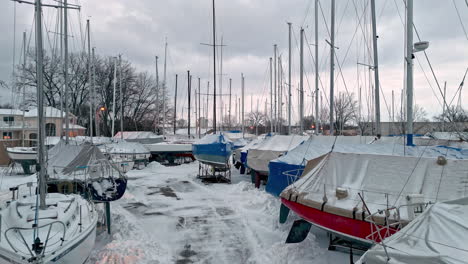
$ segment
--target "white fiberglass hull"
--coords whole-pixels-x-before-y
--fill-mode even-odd
[[[35,161],[37,158],[37,152],[32,150],[28,148],[7,148],[7,151],[8,155],[12,160],[20,162],[21,161]]]
[[[70,241],[69,245],[65,246],[55,254],[46,258],[32,262],[23,259],[19,256],[10,251],[7,251],[1,248],[0,249],[0,264],[14,264],[49,263],[72,264],[81,264],[85,263],[89,256],[95,244],[96,232],[96,223],[94,226],[87,231],[89,232],[83,232],[82,236],[77,237],[75,241]]]
[[[3,206],[0,212],[2,221],[1,225],[0,256],[0,264],[13,263],[23,264],[36,263],[59,263],[82,264],[87,260],[95,244],[98,215],[95,206],[78,195],[66,195],[55,193],[48,193],[46,200],[46,208],[36,211],[36,195],[28,196],[13,201]],[[36,252],[33,248],[35,243],[34,237],[38,237],[42,249]],[[37,228],[32,227],[37,220]]]

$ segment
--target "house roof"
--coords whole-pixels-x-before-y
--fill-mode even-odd
[[[75,124],[69,124],[69,130],[85,130],[86,128],[82,126]],[[63,127],[64,130],[66,128],[66,124],[64,122]]]
[[[11,115],[9,116],[13,115],[20,116],[24,113],[21,110],[17,109],[0,109],[0,115]]]
[[[60,118],[62,115],[65,116],[65,112],[62,111],[53,107],[47,106],[49,107],[44,107],[45,117],[54,118]],[[36,108],[34,108],[25,113],[25,117],[37,117],[38,115],[38,109]],[[69,112],[70,116],[74,116],[74,115],[70,113]]]

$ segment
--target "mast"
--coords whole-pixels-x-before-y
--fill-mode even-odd
[[[219,61],[220,67],[220,76],[219,80],[220,102],[221,107],[220,108],[220,113],[221,129],[223,129],[223,123],[224,125],[223,119],[224,121],[223,110],[223,93],[222,88],[223,70],[223,36],[221,36],[220,51],[220,63]]]
[[[174,135],[176,135],[176,131],[177,113],[177,100],[178,78],[178,74],[176,74],[175,77],[175,87],[174,104],[174,119],[173,121]]]
[[[213,25],[213,88],[213,96],[214,100],[213,103],[213,131],[215,135],[216,133],[216,33],[215,20],[216,22],[215,15],[215,0],[212,0],[213,20],[212,27]]]
[[[395,122],[394,110],[395,106],[394,90],[392,90],[392,128],[391,132],[392,130],[391,134],[394,134],[393,129],[393,128],[395,125],[394,121]]]
[[[23,104],[22,115],[23,119],[22,126],[22,145],[24,148],[25,138],[25,132],[24,134],[25,126],[25,110],[26,104],[25,106],[26,90],[26,86],[24,83],[22,88],[23,92]],[[25,72],[26,66],[26,59],[27,53],[26,48],[27,50],[26,41],[26,32],[23,32],[23,62],[22,69],[23,67],[23,72]]]
[[[209,125],[208,122],[209,102],[209,86],[210,82],[208,80],[207,85],[206,102],[205,114],[206,124],[206,129],[208,130]]]
[[[244,99],[245,93],[245,89],[244,76],[242,72],[241,75],[241,85],[242,101],[241,106],[242,110],[241,118],[242,128],[243,138],[245,134],[245,130],[244,113],[245,115],[244,109],[244,105],[245,97]]]
[[[279,56],[278,59],[278,117],[277,130],[280,135],[282,132],[282,88],[283,87],[282,84],[283,80],[282,79],[282,67],[281,56]]]
[[[304,30],[301,26],[300,33],[300,88],[300,102],[299,107],[300,127],[300,134],[302,135],[304,131],[304,126],[303,122],[304,114],[304,90],[303,86],[304,70],[303,53],[304,47]]]
[[[195,135],[199,134],[198,133],[198,128],[199,112],[198,110],[197,93],[199,93],[200,89],[200,78],[198,78],[198,89],[195,89],[195,94],[194,92],[195,99],[194,97],[195,105]]]
[[[444,104],[443,102],[442,117],[442,132],[445,132],[445,118],[446,108],[445,109],[446,102],[445,104],[446,100],[446,82],[444,82],[443,100]]]
[[[374,68],[375,90],[375,105],[376,127],[376,134],[379,135],[381,134],[380,107],[379,90],[380,87],[379,82],[379,73],[378,60],[377,39],[378,37],[376,31],[376,23],[375,4],[375,0],[371,0],[371,9],[372,21],[373,43],[373,55],[374,63],[373,70]]]
[[[198,134],[200,139],[201,137],[201,100],[200,100],[201,98],[200,93],[201,95],[200,78],[198,78],[198,121],[197,119],[198,125]]]
[[[91,83],[92,78],[91,65],[91,54],[90,35],[90,22],[88,18],[87,21],[87,28],[88,48],[88,80],[91,85],[90,90],[94,89],[93,88]],[[89,119],[90,117],[89,124],[89,132],[91,143],[93,143],[93,111],[92,98],[89,102],[90,114]]]
[[[166,37],[165,48],[164,66],[163,81],[163,93],[162,97],[163,101],[163,137],[165,134],[166,116],[166,77],[167,59],[167,39]]]
[[[407,146],[413,146],[413,57],[413,0],[406,0],[407,7],[406,38],[406,62],[407,74],[406,78],[407,96]]]
[[[231,112],[232,96],[232,80],[230,77],[229,82],[229,109],[228,114],[229,112],[228,120],[230,128],[228,129],[232,129],[231,116]]]
[[[39,174],[38,181],[39,187],[40,201],[40,209],[43,210],[47,209],[46,200],[46,180],[45,147],[44,143],[45,139],[45,121],[44,117],[43,96],[43,52],[42,29],[42,7],[41,0],[36,0],[36,50],[37,61],[36,65],[37,85],[38,125],[38,152]],[[67,1],[65,0],[65,4]]]
[[[92,102],[92,110],[94,113],[96,112],[96,91],[95,87],[96,83],[95,76],[95,65],[94,65],[96,60],[95,59],[95,49],[93,46],[92,51],[92,60],[93,64],[92,71],[92,93],[93,97]],[[95,115],[94,122],[95,127],[96,131],[96,136],[100,136],[100,128],[98,123],[97,114],[95,114]]]
[[[291,132],[291,96],[292,98],[291,89],[291,62],[292,58],[291,49],[292,49],[291,38],[292,33],[291,32],[291,25],[292,25],[289,21],[288,24],[288,33],[289,31],[288,38],[288,48],[289,46],[288,55],[288,61],[289,59],[288,66],[288,133],[290,136]]]
[[[66,132],[65,141],[67,145],[69,142],[69,120],[68,97],[68,89],[69,91],[68,84],[68,3],[67,5],[68,0],[64,0],[64,5],[63,9],[64,17],[63,34],[64,56],[64,86],[65,90],[64,93],[65,99],[64,97],[65,113],[65,134]],[[63,129],[63,125],[61,129],[62,131]]]
[[[157,114],[155,126],[155,131],[158,131],[159,129],[160,110],[159,96],[160,92],[159,81],[158,62],[158,56],[155,56],[155,65],[156,83],[156,116]]]
[[[120,53],[119,56],[119,90],[120,108],[120,129],[121,139],[123,139],[123,129],[124,115],[123,102],[123,98],[122,79],[122,61]]]
[[[59,37],[60,41],[60,63],[62,67],[64,66],[63,62],[64,56],[64,51],[63,47],[64,41],[63,37],[64,33],[63,16],[64,5],[62,0],[59,0],[59,8],[60,6],[59,15],[60,33]],[[64,98],[65,82],[66,81],[62,80],[63,82],[60,87],[60,139],[63,139],[64,115],[63,111],[64,109]]]
[[[274,69],[274,112],[275,124],[274,128],[277,133],[277,128],[276,126],[278,121],[277,116],[278,118],[277,111],[277,44],[274,44],[274,61],[273,65]]]
[[[316,90],[315,97],[315,114],[316,112],[315,121],[315,135],[319,134],[320,127],[319,120],[319,82],[318,75],[319,77],[318,62],[318,0],[315,0],[315,92]]]
[[[330,136],[333,136],[334,128],[334,71],[335,51],[335,44],[334,46],[335,39],[335,35],[334,37],[335,31],[335,0],[331,0],[331,29],[330,50],[330,103]]]
[[[113,91],[113,95],[112,114],[112,123],[111,128],[112,128],[111,132],[111,136],[112,138],[115,134],[115,102],[116,92],[117,74],[117,59],[118,58],[114,57],[114,68]]]
[[[190,138],[191,134],[190,128],[191,128],[191,93],[191,77],[189,69],[187,72],[188,84],[187,82],[188,88],[188,138]]]
[[[272,63],[272,59],[270,56],[269,60],[270,64],[270,126],[271,126],[270,131],[271,133],[275,132],[273,130],[273,82]]]

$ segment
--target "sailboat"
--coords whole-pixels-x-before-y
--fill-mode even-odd
[[[32,192],[23,185],[12,189],[16,193],[11,200],[1,205],[0,216],[2,220],[0,224],[1,231],[0,250],[0,263],[84,263],[87,259],[94,246],[96,233],[96,227],[98,216],[94,204],[78,195],[72,194],[46,193],[46,178],[47,166],[45,154],[45,127],[43,107],[43,60],[42,37],[42,7],[41,0],[35,0],[36,18],[37,93],[39,113],[38,118],[39,131],[38,144],[38,162],[39,166],[37,192]]]
[[[7,153],[9,157],[12,161],[21,165],[25,174],[29,174],[33,173],[30,167],[36,164],[37,156],[37,149],[34,147],[26,147],[24,144],[25,132],[25,110],[26,106],[24,102],[25,100],[25,87],[22,87],[23,91],[23,95],[22,116],[22,128],[21,126],[22,131],[21,135],[22,139],[22,146],[16,147],[10,147],[6,149]],[[23,68],[26,67],[27,50],[26,43],[26,32],[23,35]]]
[[[316,163],[313,169],[303,174],[302,178],[285,189],[280,195],[282,203],[280,217],[281,222],[285,221],[290,209],[303,219],[295,222],[286,242],[301,242],[308,233],[312,224],[327,231],[337,238],[368,248],[372,245],[380,242],[398,232],[424,212],[433,203],[466,197],[465,192],[456,191],[468,181],[468,159],[459,160],[446,157],[448,156],[425,157],[421,154],[416,157],[408,157],[366,153],[348,153],[332,148],[330,152],[309,162]],[[406,56],[407,110],[407,147],[412,150],[416,149],[413,143],[412,103],[413,85],[412,75],[413,53],[423,50],[429,46],[427,42],[413,43],[412,0],[407,1]],[[372,8],[375,12],[374,1],[371,1]]]
[[[213,47],[213,63],[214,61],[213,70],[213,118],[213,133],[198,140],[192,145],[192,151],[194,156],[200,163],[198,177],[202,179],[211,180],[230,182],[230,162],[229,160],[232,153],[232,149],[233,145],[231,141],[220,132],[217,133],[216,112],[216,104],[217,100],[216,91],[216,46],[215,7],[215,0],[213,0],[212,3],[213,18],[212,22],[213,30],[213,45],[209,45]],[[189,86],[189,92],[190,90],[190,84]]]
[[[120,171],[121,167],[116,166],[100,151],[99,147],[93,144],[93,136],[91,127],[90,132],[90,142],[84,142],[80,144],[75,140],[73,141],[69,140],[61,141],[49,151],[48,177],[47,188],[49,192],[68,193],[73,193],[83,195],[90,198],[94,201],[105,202],[114,201],[120,199],[125,192],[127,184],[127,177]],[[90,81],[91,79],[91,57],[89,21],[88,19],[88,52]],[[92,115],[90,115],[90,124],[92,124]],[[65,123],[68,127],[68,118]],[[128,168],[133,168],[133,163]]]

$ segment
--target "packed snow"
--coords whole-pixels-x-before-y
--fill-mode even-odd
[[[280,201],[263,190],[254,188],[248,177],[233,170],[232,184],[205,184],[195,177],[199,168],[197,162],[174,167],[167,167],[154,162],[141,171],[133,170],[128,173],[129,180],[126,194],[120,200],[111,203],[112,211],[112,235],[103,232],[98,235],[95,248],[87,263],[345,263],[350,261],[347,254],[327,250],[328,244],[326,233],[315,228],[304,242],[297,244],[284,244],[285,240],[293,221],[299,218],[290,217],[287,223],[282,225],[278,223]]]

